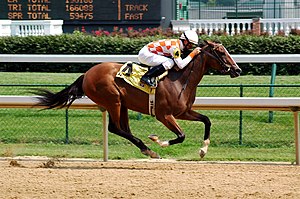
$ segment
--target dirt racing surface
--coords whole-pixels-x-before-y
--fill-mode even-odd
[[[34,160],[26,159],[0,159],[0,198],[9,198],[13,199],[24,198],[111,198],[119,199],[120,198],[162,199],[167,198],[173,199],[190,198],[268,198],[272,199],[277,198],[300,198],[300,166],[296,166],[288,164],[230,163],[196,162],[179,162],[167,160],[157,160],[113,161],[105,162],[89,160],[74,160],[38,159]]]

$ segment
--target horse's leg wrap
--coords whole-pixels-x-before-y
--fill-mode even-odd
[[[162,147],[166,147],[170,145],[169,142],[170,141],[160,141],[157,135],[149,135],[148,138],[152,140],[152,141],[157,143]]]
[[[203,145],[204,146],[200,149],[199,154],[202,159],[206,154],[208,150],[208,147],[210,143],[210,141],[211,140],[208,139],[204,140]]]

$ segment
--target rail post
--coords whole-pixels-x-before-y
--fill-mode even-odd
[[[69,130],[68,125],[69,127],[68,122],[68,117],[69,119],[68,113],[68,109],[65,110],[65,114],[66,128],[65,143],[65,144],[69,144]]]
[[[107,111],[103,111],[102,114],[103,130],[103,161],[106,162],[108,161],[108,128],[107,115]]]
[[[292,107],[291,110],[293,111],[294,117],[294,123],[295,139],[296,161],[296,165],[300,165],[300,138],[299,121],[299,112],[300,108],[298,107]]]
[[[239,145],[242,145],[243,141],[242,139],[244,138],[242,138],[243,134],[242,136],[243,132],[243,111],[240,110],[239,126]],[[240,88],[240,97],[243,97],[243,86],[241,83]]]
[[[270,86],[269,97],[273,97],[274,95],[274,89],[276,74],[277,66],[274,62],[272,65],[271,80]],[[273,123],[273,111],[269,111],[269,123]]]

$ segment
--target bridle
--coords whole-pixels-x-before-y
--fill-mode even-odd
[[[225,73],[229,71],[230,69],[224,61],[216,51],[216,49],[220,47],[220,46],[224,46],[221,44],[217,44],[216,46],[212,47],[208,44],[206,45],[201,49],[201,53],[204,53],[211,57],[219,62],[223,69],[220,71],[223,73]],[[208,48],[210,48],[212,53],[211,53],[206,50]]]

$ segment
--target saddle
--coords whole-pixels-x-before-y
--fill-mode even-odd
[[[155,88],[148,86],[148,85],[141,82],[140,81],[141,77],[148,71],[148,66],[143,65],[141,64],[130,62],[126,62],[120,69],[116,76],[117,77],[123,79],[129,84],[149,94],[154,94],[155,92]],[[167,75],[168,74],[167,71],[166,72],[156,78],[155,83],[156,81],[156,86],[160,79],[161,79]]]

